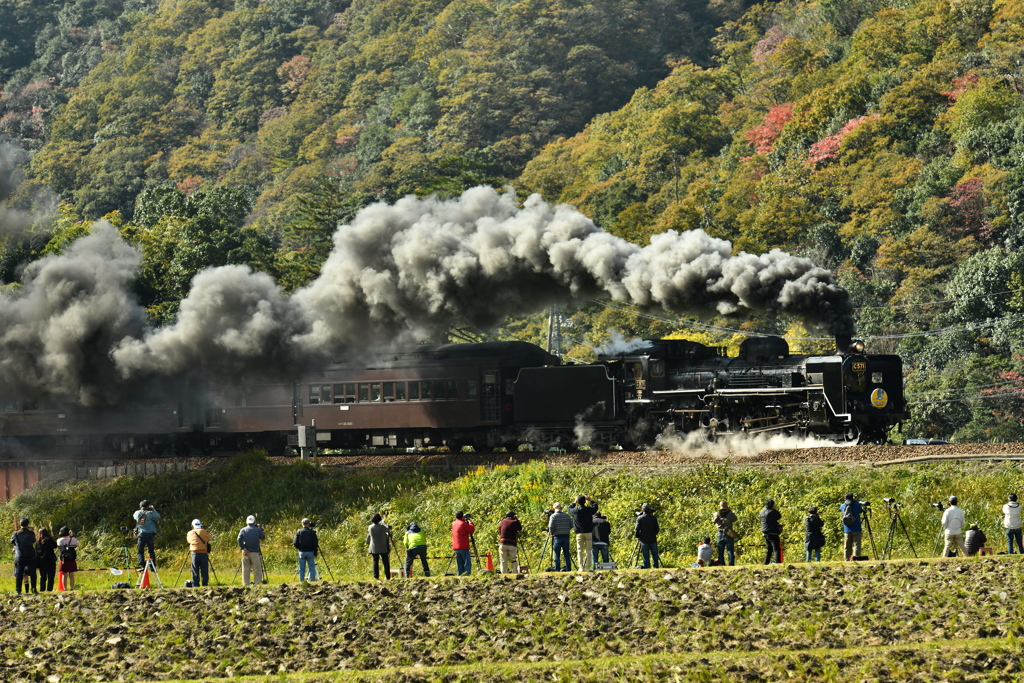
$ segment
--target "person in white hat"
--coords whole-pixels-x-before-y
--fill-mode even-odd
[[[186,535],[191,554],[191,568],[192,580],[191,585],[195,587],[209,585],[209,558],[211,534],[203,528],[200,519],[194,519],[191,524],[192,528]]]
[[[242,564],[243,586],[248,586],[250,582],[250,575],[253,574],[253,579],[256,584],[263,584],[263,572],[261,550],[261,541],[265,539],[265,534],[261,526],[257,524],[255,515],[249,515],[246,520],[247,525],[240,530],[237,539],[238,545],[242,552]]]

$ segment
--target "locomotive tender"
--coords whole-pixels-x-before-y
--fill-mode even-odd
[[[45,453],[73,456],[104,452],[135,456],[160,454],[172,447],[180,456],[197,449],[205,453],[263,447],[270,455],[283,453],[301,425],[314,427],[318,446],[339,449],[434,447],[514,448],[525,443],[544,448],[580,445],[638,447],[650,444],[665,430],[702,433],[709,442],[734,433],[758,434],[778,432],[817,436],[848,442],[883,440],[892,427],[907,417],[899,356],[866,354],[862,343],[839,338],[835,355],[791,355],[786,341],[777,337],[753,337],[742,342],[738,357],[727,357],[722,349],[684,340],[655,340],[635,351],[600,356],[594,364],[570,365],[526,342],[428,345],[336,363],[288,381],[256,380],[203,393],[201,398],[161,391],[127,407],[94,411],[16,401],[6,402],[0,417],[0,454],[11,457]]]

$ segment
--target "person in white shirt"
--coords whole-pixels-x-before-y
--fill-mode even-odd
[[[1008,546],[1008,554],[1024,553],[1024,542],[1022,542],[1022,527],[1021,516],[1022,506],[1018,503],[1016,494],[1008,494],[1008,503],[1004,505],[1002,509],[1004,517],[1004,527],[1006,531]]]
[[[963,530],[965,522],[965,516],[963,510],[957,506],[958,500],[955,495],[949,497],[949,507],[944,511],[941,522],[945,537],[945,543],[942,557],[952,557],[951,553],[954,547],[959,549],[962,557],[968,557],[964,542]]]

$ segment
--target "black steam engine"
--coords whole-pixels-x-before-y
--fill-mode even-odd
[[[94,411],[9,400],[0,414],[0,453],[10,458],[42,453],[72,456],[111,451],[126,455],[227,451],[258,447],[277,455],[295,443],[298,426],[309,427],[319,447],[342,449],[437,447],[513,448],[525,443],[544,448],[583,445],[636,447],[650,444],[665,431],[700,432],[708,442],[736,433],[816,435],[844,442],[879,441],[907,415],[903,395],[902,365],[899,356],[865,354],[863,344],[840,339],[835,355],[790,355],[787,342],[774,336],[745,339],[736,358],[725,355],[724,350],[682,340],[657,340],[631,352],[601,356],[595,364],[567,365],[532,344],[517,342],[425,346],[336,364],[288,381],[255,378],[241,386],[225,386],[201,393],[154,392],[115,410]]]

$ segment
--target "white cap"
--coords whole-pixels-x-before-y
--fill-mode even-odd
[[[246,519],[247,524],[254,524],[256,521],[256,517],[253,515],[249,515]]]
[[[199,519],[194,519],[191,524],[193,528],[198,529],[202,528],[202,525]]]

